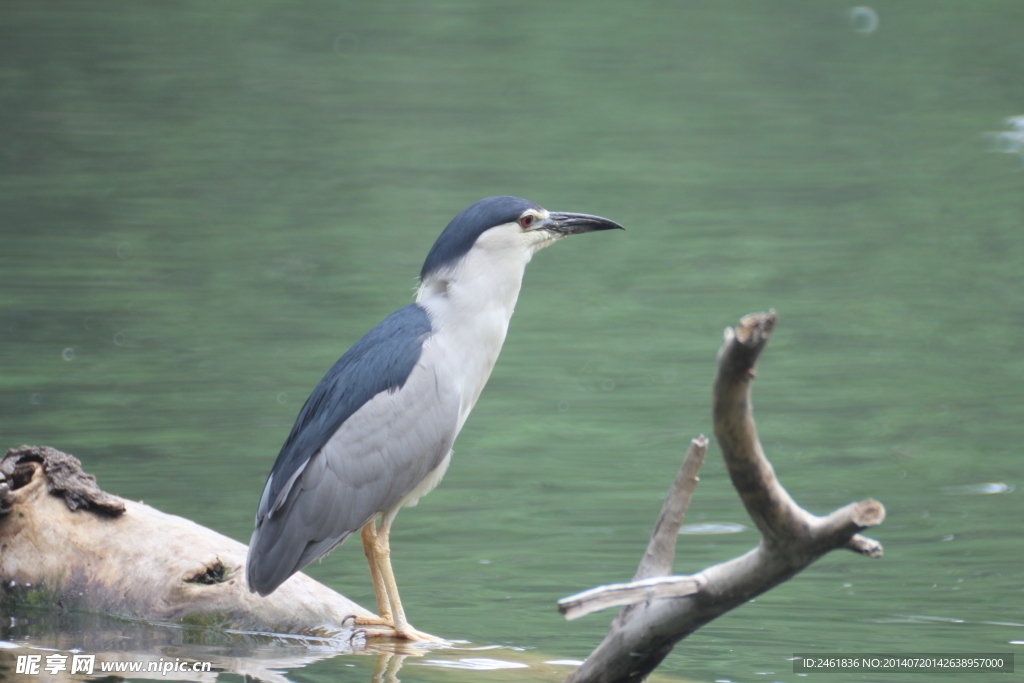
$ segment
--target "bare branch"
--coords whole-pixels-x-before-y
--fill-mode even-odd
[[[705,457],[708,440],[702,435],[692,440],[680,469],[670,488],[646,550],[632,582],[600,586],[560,600],[557,608],[569,621],[610,607],[628,605],[648,600],[684,596],[696,592],[700,583],[692,577],[671,576],[676,540],[693,492],[699,480],[697,475]]]
[[[802,509],[782,486],[763,451],[753,418],[750,395],[757,362],[776,325],[777,315],[772,311],[745,316],[736,328],[726,330],[713,389],[713,427],[732,481],[751,519],[763,535],[758,546],[741,556],[709,568],[689,578],[696,583],[696,592],[668,600],[640,593],[641,601],[624,607],[611,625],[607,636],[581,667],[567,679],[567,683],[630,683],[642,681],[671,651],[675,643],[717,617],[796,575],[819,557],[836,548],[846,548],[873,558],[882,555],[881,544],[858,534],[861,530],[881,523],[885,515],[884,507],[874,499],[853,503],[820,518]],[[667,500],[637,574],[670,570],[675,539],[664,538],[678,515]],[[608,589],[596,589],[580,595],[607,593]],[[624,590],[610,592],[622,596]]]
[[[692,440],[677,476],[670,488],[658,520],[654,528],[647,548],[634,577],[634,582],[653,577],[671,575],[678,533],[694,490],[699,480],[697,475],[703,463],[706,452],[708,440],[702,435]]]
[[[877,558],[883,556],[883,549],[881,543],[875,540],[856,534],[846,543],[844,547],[853,551],[873,558]]]
[[[804,520],[797,505],[778,481],[773,468],[762,450],[752,413],[750,393],[758,359],[773,331],[778,318],[774,312],[746,315],[740,322],[735,331],[727,330],[723,347],[719,353],[719,369],[714,383],[713,412],[715,431],[730,477],[751,519],[768,540],[777,541],[789,536]]]
[[[628,605],[648,600],[681,597],[695,593],[700,587],[700,581],[697,577],[683,576],[660,576],[626,583],[614,584],[597,587],[563,599],[558,601],[558,608],[568,621],[611,607]]]

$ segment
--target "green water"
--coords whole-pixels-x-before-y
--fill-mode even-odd
[[[0,445],[46,444],[77,455],[104,488],[247,540],[263,481],[304,398],[340,353],[389,312],[409,301],[423,257],[449,218],[479,197],[506,193],[530,198],[549,209],[603,214],[629,229],[568,239],[533,259],[499,364],[461,436],[446,480],[416,508],[398,516],[393,557],[406,608],[417,628],[475,644],[524,648],[538,659],[583,659],[605,633],[610,613],[566,624],[553,608],[558,597],[630,577],[689,438],[710,431],[709,388],[722,329],[747,312],[776,308],[781,322],[762,364],[754,395],[762,440],[783,482],[800,503],[817,514],[869,496],[886,504],[888,520],[871,533],[887,550],[879,561],[839,552],[681,643],[660,671],[701,681],[799,681],[788,659],[795,652],[1024,652],[1024,551],[1021,546],[1024,328],[1024,155],[1009,153],[1007,117],[1024,114],[1024,3],[895,0],[873,4],[877,25],[849,4],[827,1],[756,3],[722,0],[680,3],[3,2],[0,16]],[[682,536],[675,570],[687,574],[745,551],[757,542],[713,445],[686,523],[743,523],[742,533]],[[370,607],[373,593],[359,548],[346,544],[308,573]],[[30,615],[14,615],[2,638],[81,648],[91,627]],[[284,673],[292,681],[371,680],[374,657],[327,657]],[[407,660],[401,681],[513,680],[428,666],[427,657]],[[165,650],[128,629],[126,651]],[[883,675],[844,674],[811,680],[893,680]],[[174,656],[203,656],[187,637]],[[984,483],[1004,484],[1003,493],[976,493]],[[899,681],[934,680],[934,676],[898,674]]]

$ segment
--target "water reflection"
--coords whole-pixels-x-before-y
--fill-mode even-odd
[[[373,673],[371,677],[371,683],[399,683],[397,676],[407,655],[403,655],[394,653],[379,653]]]
[[[88,680],[87,676],[70,674],[70,655],[81,654],[94,657],[93,672],[116,671],[118,666],[139,668],[132,678],[195,681],[213,681],[222,673],[229,672],[273,683],[288,683],[289,679],[279,672],[303,668],[315,662],[342,654],[353,654],[357,650],[347,641],[290,636],[266,635],[136,622],[97,614],[37,612],[19,609],[21,616],[13,617],[0,629],[0,678],[9,680],[16,671],[18,656],[44,655],[67,655],[69,660],[59,669],[54,670],[55,680]],[[209,662],[208,672],[192,670],[191,664]],[[174,665],[176,669],[167,671],[168,665]]]
[[[363,671],[369,683],[397,683],[399,671],[410,664],[423,668],[483,672],[521,671],[530,680],[559,680],[581,661],[545,658],[539,653],[520,648],[495,645],[474,646],[466,641],[436,645],[416,645],[401,641],[352,642],[343,639],[251,633],[165,624],[146,623],[96,614],[40,612],[27,608],[15,609],[21,616],[12,617],[0,630],[0,681],[18,677],[18,658],[36,656],[41,675],[60,681],[92,680],[92,675],[120,672],[133,679],[210,682],[218,680],[221,674],[231,674],[269,683],[291,683],[296,679],[291,675],[322,661],[342,657],[336,667]],[[71,673],[72,658],[77,655],[91,658],[90,667]],[[54,662],[52,671],[46,672],[47,656]]]
[[[479,671],[491,671],[509,669],[526,669],[530,667],[526,664],[522,663],[489,658],[471,657],[472,658],[448,659],[429,659],[424,661],[425,665],[435,666],[443,668]]]

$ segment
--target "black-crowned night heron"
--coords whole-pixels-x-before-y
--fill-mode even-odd
[[[389,531],[399,509],[414,504],[437,485],[449,464],[453,443],[486,383],[499,354],[518,297],[526,265],[539,250],[568,235],[622,227],[611,220],[584,214],[550,212],[529,201],[513,197],[489,197],[466,208],[449,223],[432,247],[422,268],[416,301],[391,314],[349,349],[322,379],[304,405],[270,473],[260,501],[245,571],[250,589],[266,596],[292,575],[360,530],[375,589],[379,619],[357,620],[369,636],[425,637],[408,624],[401,604],[390,561]]]

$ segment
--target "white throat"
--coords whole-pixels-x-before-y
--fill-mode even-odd
[[[556,238],[546,234],[524,232],[515,222],[492,228],[481,235],[468,253],[451,266],[430,274],[421,284],[415,300],[429,313],[434,333],[428,342],[431,353],[437,352],[445,356],[446,376],[456,381],[461,395],[460,428],[475,403],[488,379],[502,347],[521,287],[525,268],[536,251],[554,242]]]

